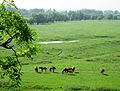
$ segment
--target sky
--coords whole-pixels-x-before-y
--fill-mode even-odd
[[[41,9],[42,8],[44,9],[48,9],[52,8],[50,9],[63,10],[76,10],[85,9],[89,9],[104,10],[116,10],[120,11],[120,0],[15,0],[15,4],[16,4],[18,8],[30,9],[37,8]],[[1,1],[3,0],[0,0]]]

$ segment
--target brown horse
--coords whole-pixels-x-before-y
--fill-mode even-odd
[[[42,73],[43,71],[44,69],[46,73],[47,68],[45,67],[39,67],[39,70],[40,68]]]
[[[63,75],[64,72],[69,73],[67,72],[72,73],[75,71],[75,67],[70,67],[72,68],[64,68],[62,72]]]
[[[56,68],[57,67],[52,66],[49,70],[51,71],[49,72],[54,72]]]

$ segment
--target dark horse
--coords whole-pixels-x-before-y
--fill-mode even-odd
[[[39,67],[39,70],[40,68],[42,73],[43,71],[44,69],[46,73],[47,68],[45,67]]]
[[[56,68],[57,67],[52,66],[49,70],[51,71],[49,72],[54,72]]]
[[[105,70],[103,67],[100,71],[101,74],[104,74]]]
[[[67,72],[72,73],[75,71],[75,67],[70,67],[72,68],[64,68],[62,72],[63,75],[64,72],[69,73]]]
[[[34,70],[36,71],[34,72],[38,72],[38,67],[36,66]]]

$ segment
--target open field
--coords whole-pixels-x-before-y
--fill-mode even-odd
[[[77,40],[77,42],[70,42],[50,44],[41,44],[39,53],[36,55],[33,61],[26,59],[22,62],[23,66],[22,71],[23,71],[22,82],[21,88],[15,90],[28,91],[81,91],[79,90],[86,91],[116,91],[120,91],[120,21],[118,20],[114,21],[112,20],[106,21],[108,20],[101,20],[97,21],[85,20],[87,21],[82,21],[62,22],[58,22],[50,24],[42,25],[30,25],[30,26],[33,30],[37,32],[37,39],[35,43],[43,42],[54,41],[68,41]],[[47,72],[39,73],[34,72],[34,67],[37,66],[44,66],[48,68],[52,67],[50,66],[54,66],[57,68],[55,72],[56,73],[50,73],[48,69]],[[68,73],[62,74],[62,72],[63,68],[67,67],[71,67],[73,66],[77,67],[76,68],[75,73]],[[105,68],[105,73],[103,76],[100,72],[100,68]],[[0,49],[0,56],[2,56],[2,53],[6,54],[6,50],[2,49]],[[0,88],[0,89],[5,90],[7,90],[3,88]]]

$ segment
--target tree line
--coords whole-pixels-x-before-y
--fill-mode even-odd
[[[20,9],[21,12],[23,16],[27,19],[28,23],[33,24],[39,24],[52,22],[61,21],[72,21],[79,20],[77,21],[82,20],[101,20],[105,19],[110,20],[120,20],[120,11],[116,10],[115,11],[109,10],[102,11],[98,10],[90,9],[84,9],[73,11],[72,10],[68,11],[58,11],[54,9],[53,10],[51,9],[47,10],[43,9],[32,9],[28,10],[24,9]]]

